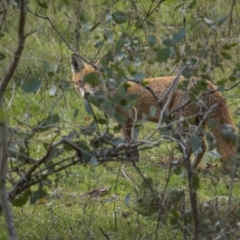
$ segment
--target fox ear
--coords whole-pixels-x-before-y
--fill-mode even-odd
[[[86,67],[85,66],[85,65],[81,58],[76,54],[71,54],[71,58],[70,61],[71,59],[72,71],[74,73],[79,72]]]

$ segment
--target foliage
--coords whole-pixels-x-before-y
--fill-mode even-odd
[[[209,80],[221,88],[233,111],[237,109],[240,100],[231,97],[240,93],[238,89],[240,67],[237,56],[239,32],[238,16],[240,10],[234,0],[229,5],[221,0],[212,2],[189,0],[180,2],[172,0],[158,1],[72,1],[62,0],[57,2],[29,1],[27,24],[25,32],[29,33],[20,65],[5,94],[5,101],[9,122],[9,170],[8,179],[9,197],[13,205],[22,209],[14,208],[19,236],[26,238],[21,222],[27,218],[28,233],[39,239],[48,238],[74,239],[80,236],[84,239],[94,238],[99,239],[130,239],[134,235],[138,239],[160,239],[165,238],[190,239],[194,236],[200,239],[238,238],[239,213],[237,183],[233,177],[222,176],[214,158],[208,157],[207,167],[199,171],[192,170],[190,160],[194,158],[194,153],[184,157],[184,148],[176,150],[176,143],[181,143],[186,149],[190,146],[195,154],[201,146],[201,140],[197,134],[186,135],[177,132],[179,125],[189,129],[193,126],[184,120],[179,123],[175,122],[166,128],[171,118],[166,114],[157,126],[142,121],[134,126],[133,134],[135,138],[132,146],[139,145],[141,152],[141,162],[130,167],[126,160],[126,151],[130,147],[119,133],[125,121],[124,116],[115,110],[114,106],[119,105],[126,111],[131,110],[137,98],[133,95],[126,95],[128,78],[146,87],[143,78],[181,73],[187,79],[197,76],[200,80],[192,91],[192,101],[198,102],[200,92],[206,90],[205,80]],[[99,62],[102,70],[100,74],[88,75],[85,80],[92,84],[104,83],[112,86],[118,92],[113,96],[107,93],[89,97],[84,103],[70,81],[69,55],[73,52],[77,52],[90,63]],[[18,11],[18,1],[3,1],[1,14],[2,18],[0,28],[0,52],[1,70],[3,77],[12,58],[18,22],[15,16]],[[112,186],[112,195],[100,196],[93,198],[82,194],[97,188],[102,185]],[[174,165],[183,157],[189,162],[187,166]],[[210,145],[214,145],[214,141],[208,133],[203,131]],[[226,134],[230,139],[235,138],[227,130]],[[187,87],[182,83],[182,90]]]

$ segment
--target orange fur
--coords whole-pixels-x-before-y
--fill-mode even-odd
[[[203,92],[199,97],[204,103],[204,107],[192,102],[188,104],[183,108],[180,107],[191,99],[189,97],[189,92],[193,87],[196,81],[189,81],[188,86],[186,91],[180,90],[179,88],[175,88],[171,97],[171,99],[165,98],[163,106],[169,101],[167,108],[169,112],[179,107],[181,109],[175,114],[179,117],[182,116],[186,118],[194,116],[197,123],[199,122],[199,114],[206,112],[211,106],[217,106],[211,111],[210,111],[204,122],[205,128],[209,119],[214,120],[214,127],[209,127],[216,140],[217,151],[221,154],[223,161],[234,155],[236,148],[234,144],[223,137],[221,133],[221,129],[222,125],[227,124],[232,127],[232,131],[237,131],[229,109],[223,96],[219,91],[213,91],[209,95]],[[154,122],[158,122],[161,111],[161,108],[151,92],[141,85],[135,82],[129,81],[128,94],[138,94],[138,99],[136,100],[135,109],[138,116],[134,116],[135,110],[130,113],[122,109],[120,106],[116,107],[116,111],[124,113],[128,119],[123,131],[127,140],[131,141],[131,128],[135,117],[139,120],[144,118],[148,121]],[[77,55],[72,54],[71,58],[73,77],[73,82],[75,83],[75,87],[81,92],[83,97],[86,97],[86,94],[93,94],[100,91],[100,86],[93,86],[84,83],[84,77],[87,73],[97,71],[90,65],[85,65]],[[164,96],[167,91],[171,88],[172,84],[176,77],[174,76],[167,76],[163,77],[149,78],[143,80],[148,82],[148,86],[152,89],[155,95],[160,99]],[[206,148],[204,143],[201,151],[203,152],[199,154],[196,165],[200,163]],[[206,81],[208,91],[215,90],[216,86],[210,82]],[[151,105],[156,107],[156,113],[151,117],[150,109]],[[185,80],[180,76],[179,83]],[[114,91],[110,94],[114,95]],[[137,157],[138,159],[138,153],[136,153]]]

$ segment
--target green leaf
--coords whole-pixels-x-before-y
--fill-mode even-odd
[[[58,114],[54,114],[49,116],[44,120],[44,124],[47,125],[54,125],[59,123],[60,122],[60,118]]]
[[[128,207],[130,205],[131,193],[128,193],[124,198],[124,202]]]
[[[180,216],[179,212],[174,209],[173,210],[172,208],[171,213],[174,217],[179,218]]]
[[[12,201],[12,205],[17,207],[21,207],[25,205],[27,202],[31,193],[31,191],[32,190],[28,189],[27,190],[23,192],[23,193],[18,196]]]
[[[112,21],[113,18],[112,15],[111,15],[109,10],[107,9],[105,12],[105,18],[106,22],[108,22]]]
[[[134,139],[138,139],[140,132],[140,128],[137,126],[136,126],[132,129],[131,134],[131,139],[133,140]]]
[[[27,94],[30,93],[35,92],[40,88],[42,81],[37,78],[34,77],[26,80],[25,80],[22,86],[22,90]]]
[[[169,224],[170,222],[170,224],[175,226],[175,229],[177,225],[178,227],[179,223],[179,217],[175,217],[173,214],[170,218]]]
[[[235,67],[239,72],[240,70],[240,63],[235,63]]]
[[[213,25],[214,23],[214,21],[205,17],[204,20],[208,25]]]
[[[145,74],[141,72],[137,72],[133,77],[133,81],[134,80],[138,82],[142,82],[144,80],[145,76]]]
[[[118,146],[120,144],[124,143],[124,140],[121,138],[117,138],[119,137],[112,139],[112,143],[116,146]]]
[[[189,210],[187,211],[182,215],[182,219],[183,219],[185,223],[191,223],[192,221],[193,215],[192,211]]]
[[[98,96],[90,95],[88,97],[89,104],[90,103],[98,107],[99,107],[101,103],[102,103],[104,99],[100,99]]]
[[[185,29],[181,29],[180,31],[174,34],[173,34],[172,38],[174,43],[180,42],[181,41],[185,38],[186,34],[186,30]]]
[[[59,123],[60,122],[60,118],[58,114],[54,114],[52,115],[51,115],[44,119],[39,123],[37,128],[39,129],[37,130],[44,131],[45,131],[52,127],[53,127]]]
[[[107,154],[108,154],[110,149],[105,147],[101,147],[100,154],[102,156],[105,158],[107,158]]]
[[[113,108],[112,103],[110,99],[106,98],[104,98],[102,103],[101,104],[101,108],[108,110],[114,109]]]
[[[2,53],[0,51],[0,60],[2,60],[6,58],[6,56]]]
[[[196,154],[201,153],[202,149],[201,141],[200,140],[198,135],[196,134],[194,134],[191,138],[190,145],[191,143],[191,147],[194,153]]]
[[[222,57],[223,57],[228,60],[231,60],[232,58],[230,54],[226,52],[221,51],[223,52],[221,52]]]
[[[126,118],[123,114],[116,112],[115,111],[114,116],[115,119],[118,123],[123,124],[126,120]]]
[[[103,45],[104,41],[100,39],[99,39],[94,43],[94,47],[99,48]]]
[[[106,125],[108,122],[106,119],[102,118],[97,118],[96,121],[97,123],[102,125]]]
[[[90,162],[92,157],[91,156],[89,153],[89,152],[82,151],[81,155],[81,159],[85,162]]]
[[[177,0],[166,0],[163,2],[167,5],[171,5],[170,6],[176,3]]]
[[[126,96],[128,97],[126,99],[129,105],[130,104],[131,106],[135,105],[137,98],[138,100],[139,95],[137,94],[131,94]]]
[[[111,99],[111,103],[114,105],[119,104],[121,102],[122,98],[119,96],[113,96]]]
[[[182,199],[184,195],[184,191],[181,189],[174,189],[172,190],[171,190],[167,197],[167,202],[170,204],[174,204],[178,203]]]
[[[51,71],[51,67],[49,62],[45,60],[43,61],[43,65],[44,67],[46,72],[47,72]]]
[[[223,16],[217,19],[217,25],[220,26],[227,20],[228,16],[229,15],[223,15]]]
[[[37,3],[41,8],[48,9],[48,5],[44,2],[37,1]]]
[[[223,46],[223,49],[227,51],[230,50],[234,47],[238,45],[235,41],[234,43],[228,44]]]
[[[236,207],[238,208],[234,210],[234,214],[236,218],[237,217],[239,220],[240,216],[240,207]]]
[[[94,31],[101,23],[99,20],[98,22],[97,22],[91,27],[90,32]]]
[[[68,90],[71,86],[69,82],[70,81],[61,80],[59,85],[62,90]]]
[[[147,188],[148,189],[150,184],[151,186],[154,182],[152,178],[150,177],[148,177],[142,180],[144,181],[141,182],[141,186],[144,188]]]
[[[165,39],[165,41],[164,39],[162,43],[167,47],[169,47],[173,46],[173,40],[171,39]]]
[[[148,42],[151,47],[152,47],[157,43],[157,39],[155,35],[150,35],[148,38]]]
[[[162,48],[164,49],[160,49],[157,53],[156,61],[161,62],[159,63],[164,62],[166,62],[168,58],[169,58],[173,55],[174,55],[175,52],[174,51],[172,48]]]
[[[114,41],[114,36],[113,31],[106,29],[103,31],[104,38],[107,40],[108,43],[113,43]]]
[[[190,9],[194,8],[197,2],[198,1],[194,0],[188,5],[189,10]]]
[[[149,86],[149,82],[145,80],[140,84],[144,87]]]
[[[183,167],[178,165],[174,167],[173,170],[174,174],[178,175],[182,174],[183,170]],[[180,160],[176,160],[178,164],[179,161]],[[172,163],[174,161],[173,159]]]
[[[55,95],[57,91],[57,86],[53,84],[51,87],[50,91],[49,92],[50,97],[51,96],[55,96]]]
[[[139,29],[143,27],[143,22],[141,20],[137,20],[135,23],[135,27]]]
[[[115,52],[119,52],[122,48],[124,44],[124,40],[122,39],[120,39],[120,41],[119,39],[115,45]]]
[[[34,204],[38,201],[36,200],[39,200],[46,197],[48,194],[45,190],[38,190],[34,192],[31,194],[30,200],[30,204]]]
[[[86,110],[88,114],[92,116],[93,114],[92,108],[89,102],[88,101],[84,101],[84,105],[85,109]]]
[[[87,84],[88,83],[93,86],[96,85],[100,84],[99,83],[99,81],[98,74],[94,72],[90,72],[92,73],[89,73],[84,76],[84,80]]]
[[[236,144],[238,140],[238,136],[236,132],[232,126],[228,124],[223,124],[221,125],[221,129],[220,131],[223,138],[229,143],[230,143],[234,145]]]
[[[121,11],[117,11],[113,13],[112,16],[116,23],[119,24],[125,23],[127,20],[127,18],[125,14]]]
[[[90,163],[95,166],[97,166],[99,164],[96,157],[94,156],[92,156],[90,160]]]
[[[128,82],[127,84],[126,82],[125,84],[119,87],[118,88],[118,95],[123,99],[125,99],[127,95],[127,90],[129,86]]]
[[[127,58],[127,54],[123,51],[118,52],[117,55],[116,53],[114,57],[115,61],[120,61],[118,62],[122,61],[126,56]]]
[[[74,111],[73,115],[73,119],[77,118],[77,117],[79,113],[79,109],[77,108],[75,108]]]
[[[152,105],[150,107],[150,116],[153,117],[155,116],[157,110],[156,106]]]

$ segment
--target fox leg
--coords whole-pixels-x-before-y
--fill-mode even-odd
[[[134,142],[132,138],[133,125],[133,121],[130,119],[128,119],[124,125],[123,128],[123,134],[126,140],[129,144],[134,143]],[[135,162],[139,161],[139,153],[138,148],[133,146],[129,146],[129,147],[125,149],[126,154],[127,158],[127,161],[135,161]]]

